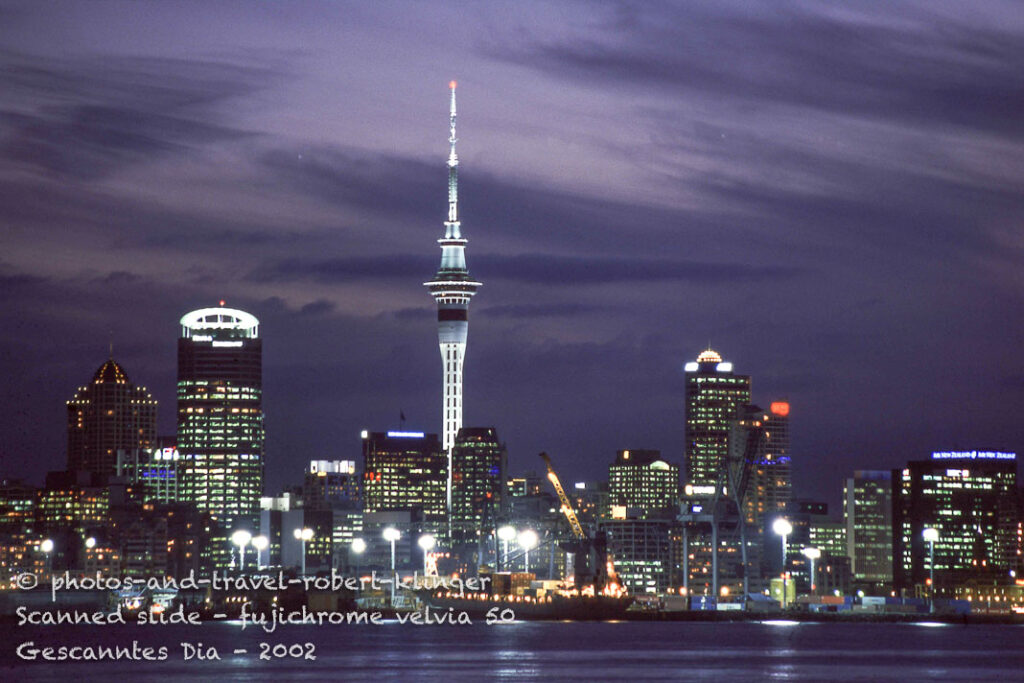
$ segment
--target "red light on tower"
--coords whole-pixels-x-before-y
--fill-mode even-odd
[[[225,306],[225,300],[221,300],[220,299],[219,304],[221,307]]]
[[[449,84],[449,88],[453,90],[456,88],[457,84],[458,83],[454,80],[451,80]]]
[[[790,406],[788,402],[774,402],[770,404],[770,409],[772,413],[779,416],[784,417],[788,416],[790,410]]]

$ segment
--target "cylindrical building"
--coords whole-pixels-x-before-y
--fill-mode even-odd
[[[262,341],[258,335],[258,319],[244,311],[219,307],[192,311],[181,318],[182,334],[178,341],[178,372],[177,395],[178,421],[178,449],[182,459],[181,498],[216,518],[221,529],[212,542],[215,565],[223,566],[229,563],[231,548],[227,539],[235,529],[255,530],[258,519],[264,472],[264,432],[262,402]]]

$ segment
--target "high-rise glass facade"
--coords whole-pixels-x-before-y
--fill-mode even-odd
[[[732,434],[733,460],[740,464],[745,456],[749,456],[748,476],[744,482],[746,489],[743,496],[743,505],[746,522],[753,527],[754,533],[760,534],[771,521],[785,511],[792,498],[789,416],[790,406],[785,402],[773,402],[769,411],[763,411],[757,406],[746,406],[739,415]],[[748,442],[752,445],[750,453],[746,453]]]
[[[190,312],[181,319],[182,333],[178,341],[178,380],[177,387],[179,496],[202,512],[210,512],[222,529],[211,541],[218,557],[231,549],[225,540],[236,527],[256,530],[264,472],[264,419],[262,405],[262,341],[259,337],[258,320],[247,312],[228,308],[208,308]]]
[[[892,581],[892,476],[889,470],[857,470],[853,477],[847,479],[844,488],[844,521],[846,528],[847,554],[851,559],[852,578],[857,583],[872,586],[888,586]]]
[[[451,526],[453,543],[476,542],[481,531],[494,527],[501,512],[505,508],[504,487],[507,465],[507,449],[500,441],[495,428],[460,428],[452,452],[452,493]]]
[[[363,483],[363,513],[410,511],[422,522],[421,530],[446,535],[448,518],[446,500],[447,478],[447,458],[437,434],[404,431],[363,432],[362,443],[364,460]]]
[[[685,482],[687,495],[710,496],[722,484],[728,457],[729,434],[739,406],[750,403],[750,377],[733,373],[732,363],[724,362],[719,354],[709,349],[701,353],[695,362],[689,362],[684,366],[686,381],[686,411]]]

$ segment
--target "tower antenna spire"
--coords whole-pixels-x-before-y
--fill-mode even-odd
[[[454,225],[456,235],[446,234],[446,236],[458,238],[458,199],[457,176],[458,157],[456,151],[457,138],[456,133],[456,81],[452,80],[449,84],[450,92],[450,117],[449,154],[447,163],[449,171],[448,194],[448,225]]]
[[[456,80],[450,81],[448,180],[448,211],[444,235],[438,242],[442,250],[440,266],[433,280],[424,283],[437,304],[438,314],[438,339],[443,369],[442,414],[442,447],[448,456],[447,507],[451,511],[452,471],[452,449],[457,435],[463,424],[463,369],[468,328],[468,310],[470,301],[482,283],[470,279],[466,264],[465,251],[467,240],[462,237],[458,210],[456,132]]]

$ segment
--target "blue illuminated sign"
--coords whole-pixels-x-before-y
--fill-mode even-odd
[[[141,478],[149,478],[170,479],[175,478],[175,471],[163,468],[158,469],[152,469],[142,470],[140,473]]]
[[[942,452],[932,452],[932,459],[969,459],[973,460],[977,459],[994,460],[1016,460],[1016,453],[1010,452],[984,451],[942,451]]]
[[[790,456],[777,456],[773,459],[763,459],[755,461],[754,464],[764,466],[768,466],[788,464],[791,462]]]
[[[387,437],[392,438],[422,438],[426,435],[422,432],[389,431],[387,433]]]

